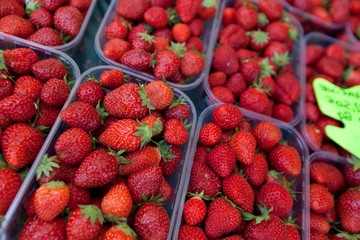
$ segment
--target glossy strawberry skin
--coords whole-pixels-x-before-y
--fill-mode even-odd
[[[298,152],[294,147],[287,145],[280,145],[272,149],[269,155],[269,160],[273,167],[278,171],[283,172],[288,175],[292,176],[296,176],[300,174],[302,165],[300,156]]]
[[[204,201],[200,198],[196,197],[192,197],[185,202],[183,212],[183,218],[185,222],[189,225],[193,226],[198,224],[199,223],[205,218],[207,211],[207,207]]]
[[[320,184],[314,183],[310,185],[310,209],[315,212],[318,213],[325,213],[329,211],[334,205],[334,198],[332,194],[327,190],[327,188]]]
[[[9,49],[4,51],[3,56],[7,67],[15,73],[21,75],[25,74],[29,74],[31,71],[32,65],[38,62],[39,60],[37,54],[33,50],[26,48],[17,48],[13,49]]]
[[[65,66],[64,63],[57,59],[53,58],[46,58],[48,59],[41,60],[32,65],[31,68],[32,73],[34,74],[36,78],[44,82],[45,82],[52,78],[64,79],[64,77],[68,77],[68,71]]]
[[[236,164],[236,156],[231,147],[225,144],[220,144],[210,150],[208,156],[207,162],[209,166],[219,177],[223,178],[228,177],[231,173]]]
[[[45,221],[36,216],[33,217],[27,220],[21,231],[18,239],[23,240],[30,239],[36,234],[37,238],[41,240],[50,239],[48,238],[59,240],[65,240],[66,238],[66,225],[63,219],[59,218],[57,218],[51,221]]]
[[[2,32],[15,36],[22,38],[27,38],[32,34],[34,33],[34,29],[32,25],[29,20],[27,20],[17,15],[11,14],[0,19],[0,32]]]
[[[232,104],[225,104],[220,106],[215,109],[214,110],[211,121],[216,124],[223,130],[234,130],[240,125],[243,116],[239,108]]]
[[[30,97],[22,95],[16,93],[14,94],[9,96],[5,98],[0,101],[0,109],[3,114],[7,117],[13,121],[18,122],[26,122],[28,121],[35,115],[36,111],[35,107],[34,102]]]
[[[360,200],[360,191],[355,189],[351,190],[348,190],[343,193],[338,199],[336,205],[338,213],[339,213],[340,221],[343,227],[347,232],[352,233],[358,233],[360,229],[359,215],[360,209],[358,204]]]
[[[0,215],[5,215],[12,202],[16,195],[20,187],[22,182],[19,174],[17,173],[13,170],[9,168],[5,168],[0,170],[0,186],[3,191],[1,191],[0,196]]]
[[[179,58],[173,51],[169,50],[163,50],[158,52],[157,52],[155,56],[156,64],[154,68],[154,74],[157,79],[161,79],[164,77],[166,78],[170,78],[175,75],[179,68],[181,63]]]
[[[341,190],[345,187],[345,181],[342,172],[337,168],[329,163],[323,162],[312,162],[310,165],[310,177],[312,181],[316,182],[325,186],[329,189],[329,191],[335,194],[337,192]]]
[[[83,20],[83,16],[80,11],[76,8],[72,6],[65,6],[57,9],[54,14],[54,25],[56,29],[68,35],[73,39],[76,37],[80,30]]]
[[[189,187],[188,191],[195,193],[197,192],[199,193],[203,191],[205,195],[207,195],[211,197],[215,196],[220,190],[221,186],[221,181],[219,177],[207,166],[203,163],[199,162],[195,162],[197,163],[194,163],[191,171]]]

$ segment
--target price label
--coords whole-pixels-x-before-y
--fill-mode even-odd
[[[360,157],[360,86],[357,86],[345,89],[339,87],[322,78],[318,78],[313,81],[313,86],[316,98],[319,108],[322,113],[343,123],[344,127],[327,126],[325,129],[326,134],[335,142],[342,147],[357,157]]]

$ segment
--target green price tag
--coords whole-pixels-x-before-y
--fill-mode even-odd
[[[319,108],[322,113],[343,123],[344,127],[342,128],[331,126],[327,126],[325,129],[326,133],[329,137],[331,139],[339,145],[357,157],[360,157],[360,86],[357,86],[345,89],[339,87],[322,78],[318,78],[313,81],[313,86],[316,98]]]

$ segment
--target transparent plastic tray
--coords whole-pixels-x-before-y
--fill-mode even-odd
[[[80,71],[75,61],[65,54],[56,50],[16,37],[4,33],[0,33],[0,49],[28,48],[34,50],[37,54],[40,59],[54,58],[58,59],[64,63],[67,68],[69,72],[69,81],[78,79],[80,75]],[[26,178],[23,182],[22,186],[5,216],[5,220],[0,226],[0,236],[2,235],[2,231],[6,232],[14,226],[7,221],[13,216],[13,215],[16,210],[17,202],[21,194],[21,189],[25,188]],[[49,134],[48,138],[44,141],[44,147],[50,139],[52,134]]]
[[[253,126],[263,121],[268,121],[278,126],[281,130],[284,140],[286,140],[288,144],[293,147],[299,152],[302,162],[302,170],[300,175],[295,178],[291,178],[290,180],[296,179],[296,181],[292,188],[297,192],[302,192],[298,194],[291,213],[294,217],[302,217],[302,226],[301,233],[302,239],[309,239],[309,232],[306,230],[309,229],[309,223],[306,219],[308,209],[305,196],[309,189],[306,187],[309,185],[306,173],[306,162],[309,156],[308,149],[297,130],[296,130],[290,125],[281,121],[270,118],[265,116],[239,107],[245,120],[247,121]],[[185,200],[190,179],[191,169],[193,161],[193,154],[191,158],[188,171],[186,171],[186,175],[184,183],[184,188],[181,195],[179,195],[179,211],[178,211],[172,239],[178,239],[178,234],[182,221],[182,214]],[[222,105],[222,103],[218,103],[208,107],[200,114],[194,138],[192,149],[196,149],[197,144],[201,127],[207,123],[211,122],[212,113],[217,107]]]
[[[301,70],[300,65],[302,48],[301,41],[304,35],[302,26],[294,17],[290,16],[292,22],[298,31],[298,40],[290,54],[291,62],[291,66],[293,69],[293,73],[297,78],[300,82],[300,85],[302,85],[300,76]],[[302,120],[301,110],[305,95],[303,89],[301,89],[300,97],[299,97],[298,101],[291,106],[294,114],[292,119],[289,124],[295,126]],[[206,94],[205,98],[208,105],[215,103],[222,103],[213,93],[210,88],[208,81],[203,81],[203,88]],[[216,44],[220,30],[222,26],[222,14],[217,16],[216,22],[217,20],[215,31],[213,31],[211,38],[211,45],[213,49],[216,45]],[[232,6],[235,0],[224,0],[221,4],[220,8],[221,14],[226,7]],[[211,60],[213,56],[213,52],[211,52],[210,58]],[[257,0],[252,0],[255,2]]]
[[[148,79],[155,80],[156,78],[152,75],[144,72],[138,71],[134,69],[119,63],[110,59],[105,56],[102,49],[106,42],[105,33],[106,26],[111,23],[116,12],[115,6],[120,0],[112,0],[104,17],[98,29],[95,39],[95,49],[100,58],[106,63],[110,65],[116,66],[126,70],[136,77],[142,79]],[[205,23],[203,31],[201,38],[203,40],[205,57],[206,64],[202,72],[197,77],[193,82],[185,84],[179,84],[168,82],[170,86],[175,87],[183,91],[188,91],[192,90],[202,83],[206,76],[209,69],[211,65],[211,58],[212,52],[211,41],[212,33],[216,27],[216,20],[215,20],[220,13],[218,6],[217,12],[215,17]]]
[[[55,154],[54,145],[59,135],[67,129],[66,124],[58,117],[53,128],[50,133],[44,145],[40,151],[21,188],[12,206],[11,212],[8,217],[7,222],[8,227],[4,229],[5,238],[0,239],[2,240],[9,239],[14,239],[21,230],[22,225],[21,223],[24,216],[24,212],[29,196],[38,186],[35,176],[37,166],[41,163],[42,157],[46,154]],[[175,222],[177,209],[179,208],[179,198],[182,193],[186,172],[189,168],[191,161],[191,157],[194,153],[193,144],[194,134],[197,116],[194,106],[190,99],[182,92],[174,88],[174,96],[177,97],[183,96],[191,109],[191,114],[188,123],[192,125],[188,129],[189,135],[189,139],[187,143],[181,147],[182,153],[182,159],[178,167],[173,175],[167,178],[169,183],[173,189],[173,193],[171,197],[164,206],[168,213],[171,223],[169,231],[169,240]],[[115,69],[120,69],[113,66],[98,66],[88,70],[82,74],[76,82],[67,101],[64,106],[63,109],[71,103],[76,101],[76,91],[81,83],[87,80],[88,76],[93,76],[98,78],[103,71]],[[137,83],[142,83],[151,82],[146,80],[136,79],[130,72],[122,71],[129,75],[126,81]]]

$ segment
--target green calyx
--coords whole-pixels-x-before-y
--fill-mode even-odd
[[[335,235],[340,238],[345,238],[347,240],[356,240],[360,239],[360,234],[351,234],[347,232],[338,230],[336,227],[335,229],[339,232]]]
[[[153,127],[152,128],[152,135],[155,136],[161,133],[163,129],[163,126],[161,120],[158,118],[154,123]]]
[[[360,158],[358,158],[354,156],[350,157],[352,158],[347,158],[347,161],[351,164],[353,165],[353,171],[356,171],[360,169]]]
[[[4,54],[4,50],[0,50],[0,70],[3,70],[8,71],[8,68],[5,61],[3,54]]]
[[[42,6],[42,4],[36,0],[31,0],[26,3],[26,15],[29,17],[34,11]]]
[[[140,38],[141,39],[149,43],[151,43],[155,42],[154,37],[155,36],[149,35],[149,34],[145,32],[140,32],[142,33],[138,33],[138,35]]]
[[[96,106],[96,110],[98,114],[99,115],[101,120],[101,124],[104,124],[104,120],[109,116],[109,114],[102,105],[100,100],[99,100]]]
[[[156,143],[158,149],[161,155],[161,158],[166,162],[168,162],[172,160],[175,156],[171,151],[171,147],[169,146],[165,140],[161,140],[160,142]]]
[[[56,155],[49,157],[48,154],[45,154],[42,159],[41,164],[37,167],[36,174],[37,181],[43,174],[47,177],[49,177],[51,172],[54,171],[55,168],[60,168],[59,163],[58,165],[57,157]]]
[[[172,51],[176,54],[177,54],[179,58],[180,58],[184,57],[185,53],[185,43],[179,43],[171,42],[171,44],[169,48],[168,49]]]
[[[165,200],[162,195],[163,194],[159,194],[155,195],[154,194],[150,196],[150,199],[147,195],[143,194],[142,197],[142,203],[139,204],[142,205],[145,203],[153,203],[158,204],[160,205],[165,204]]]
[[[109,214],[105,214],[107,215],[104,215],[104,219],[105,218],[107,222],[114,223],[112,224],[117,225],[122,224],[127,222],[127,219],[125,218],[120,218],[120,217]]]
[[[155,110],[155,108],[151,103],[150,99],[147,94],[145,90],[145,85],[143,84],[139,84],[140,88],[139,92],[138,92],[142,100],[142,106],[146,106],[149,110]]]
[[[218,6],[217,5],[217,0],[203,0],[202,3],[202,7],[209,8]]]
[[[269,63],[269,59],[268,58],[264,58],[259,64],[260,68],[260,79],[266,76],[270,76],[275,74],[274,67]]]
[[[257,44],[265,44],[269,42],[269,38],[268,33],[260,30],[255,30],[257,31],[252,31],[251,33],[252,41]]]
[[[169,22],[168,20],[168,25],[171,27],[175,25],[176,24],[181,22],[181,20],[175,9],[176,8],[170,8],[166,9],[166,12],[168,16]]]
[[[269,21],[265,14],[261,12],[259,12],[258,15],[258,21],[259,25],[263,26],[268,24],[269,22]]]
[[[141,126],[136,126],[137,132],[134,133],[135,136],[141,136],[141,148],[143,148],[146,144],[150,142],[152,137],[153,137],[153,132],[152,128],[145,123],[143,123],[142,121]]]
[[[288,52],[282,53],[284,54],[278,54],[276,51],[272,59],[270,60],[273,62],[274,62],[278,69],[283,68],[287,65],[288,65],[290,61],[289,54]]]
[[[297,219],[292,217],[292,216],[287,217],[289,218],[282,218],[283,222],[287,225],[290,225],[298,229],[300,229],[300,226],[296,224]]]
[[[354,66],[350,65],[343,73],[342,75],[342,79],[344,79],[346,81],[354,70]]]
[[[50,188],[61,187],[66,186],[66,184],[62,181],[52,181],[45,184],[45,185]]]
[[[124,232],[127,236],[131,236],[133,240],[134,239],[137,239],[137,235],[133,229],[125,223],[121,223],[115,226],[115,227],[120,230]]]
[[[258,89],[258,90],[263,92],[267,94],[268,94],[271,89],[271,87],[265,88],[264,89],[262,79],[259,78],[259,79],[254,80],[253,84],[249,87],[252,87]]]
[[[201,191],[199,194],[198,192],[194,193],[189,192],[188,191],[187,196],[193,198],[197,198],[202,199],[208,201],[213,200],[216,198],[211,198],[207,195],[204,194],[204,191]]]
[[[0,171],[2,169],[9,168],[9,166],[5,159],[3,154],[1,152],[0,154]]]
[[[86,81],[87,82],[93,82],[91,81],[98,83],[100,83],[98,79],[93,75],[88,75]]]
[[[93,205],[79,205],[79,206],[81,209],[81,214],[83,214],[86,221],[88,218],[93,226],[97,220],[100,224],[102,224],[106,221],[105,220],[101,211],[97,206]]]
[[[256,216],[250,213],[244,212],[242,212],[242,217],[243,215],[244,220],[249,221],[255,220],[256,225],[257,224],[261,224],[260,223],[265,220],[266,221],[270,220],[270,213],[273,209],[273,207],[272,207],[268,210],[265,206],[261,205],[257,205],[261,213],[261,215],[260,216]]]
[[[296,41],[297,41],[299,36],[298,35],[298,31],[296,27],[291,23],[289,23],[288,26],[289,27],[288,36],[291,40]]]
[[[186,103],[186,101],[184,97],[182,96],[178,97],[180,98],[174,99],[173,100],[170,106],[169,105],[169,109],[170,109],[176,106],[181,105],[185,105]]]

